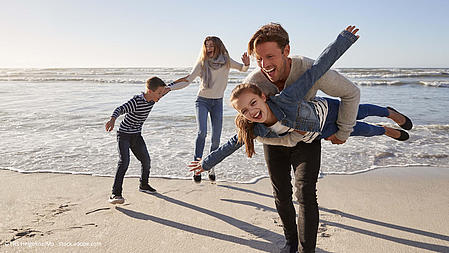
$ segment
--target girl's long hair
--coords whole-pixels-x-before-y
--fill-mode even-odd
[[[251,158],[255,154],[254,141],[255,137],[254,132],[254,123],[248,120],[239,112],[235,118],[235,122],[238,132],[238,142],[243,144],[244,142],[247,156]],[[262,92],[256,85],[248,83],[244,83],[238,85],[232,90],[230,98],[231,104],[235,100],[239,98],[241,94],[248,91],[253,93],[259,96],[262,96]]]

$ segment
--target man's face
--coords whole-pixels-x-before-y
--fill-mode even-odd
[[[281,81],[285,81],[287,79],[289,71],[288,61],[288,57],[290,49],[289,45],[285,46],[283,50],[280,48],[276,42],[264,42],[259,44],[255,48],[255,54],[257,61],[258,65],[270,81],[274,83]]]
[[[164,87],[159,87],[155,90],[157,91],[148,90],[149,92],[150,100],[155,101],[153,102],[158,102],[160,98],[164,95],[165,95],[166,91],[166,88]]]

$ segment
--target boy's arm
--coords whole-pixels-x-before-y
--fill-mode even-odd
[[[193,169],[189,170],[198,173],[209,170],[216,165],[229,156],[241,147],[243,144],[238,142],[238,138],[236,134],[230,139],[226,142],[226,143],[222,145],[217,149],[212,152],[201,161],[194,161],[188,166]]]
[[[105,124],[106,131],[112,131],[114,127],[115,123],[115,121],[120,115],[131,112],[136,110],[137,105],[137,101],[133,98],[126,103],[116,108],[112,114],[109,121]]]
[[[359,29],[354,30],[354,27],[350,26],[340,33],[335,41],[328,46],[320,55],[315,61],[310,69],[309,69],[296,81],[290,85],[281,92],[279,96],[285,97],[287,99],[293,101],[298,101],[304,98],[307,93],[317,80],[321,78],[330,68],[346,51],[358,38],[358,35],[354,35]]]

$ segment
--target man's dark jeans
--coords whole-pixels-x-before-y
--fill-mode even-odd
[[[321,151],[321,145],[320,140],[316,140],[311,143],[300,142],[294,147],[277,146],[264,144],[264,154],[270,177],[273,188],[273,193],[277,210],[283,224],[284,232],[287,242],[295,244],[299,241],[298,247],[299,252],[315,252],[317,232],[319,223],[318,205],[316,195],[316,184],[318,177],[320,167]],[[293,167],[295,174],[295,185],[297,190],[295,195],[299,203],[298,218],[298,225],[295,220],[296,216],[292,198],[291,171]]]
[[[116,173],[112,190],[112,194],[118,195],[122,196],[122,189],[123,181],[124,177],[129,165],[130,159],[130,155],[129,150],[131,150],[135,156],[141,163],[141,171],[140,184],[147,184],[149,176],[150,170],[150,166],[151,160],[145,143],[140,133],[130,134],[122,133],[117,131],[117,137],[119,156],[119,160]]]

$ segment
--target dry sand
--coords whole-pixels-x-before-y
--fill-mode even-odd
[[[149,183],[158,190],[158,194],[152,195],[138,192],[138,178],[125,178],[123,195],[126,199],[126,204],[113,206],[106,201],[114,178],[77,175],[43,173],[25,174],[0,169],[0,252],[202,252],[277,252],[284,242],[281,224],[274,206],[269,179],[263,179],[254,184],[240,184],[224,182],[211,183],[204,180],[200,185],[188,180],[178,180],[151,178]],[[348,176],[326,176],[318,182],[318,200],[320,207],[320,225],[316,252],[449,252],[449,168],[398,167],[376,170],[361,174]]]

